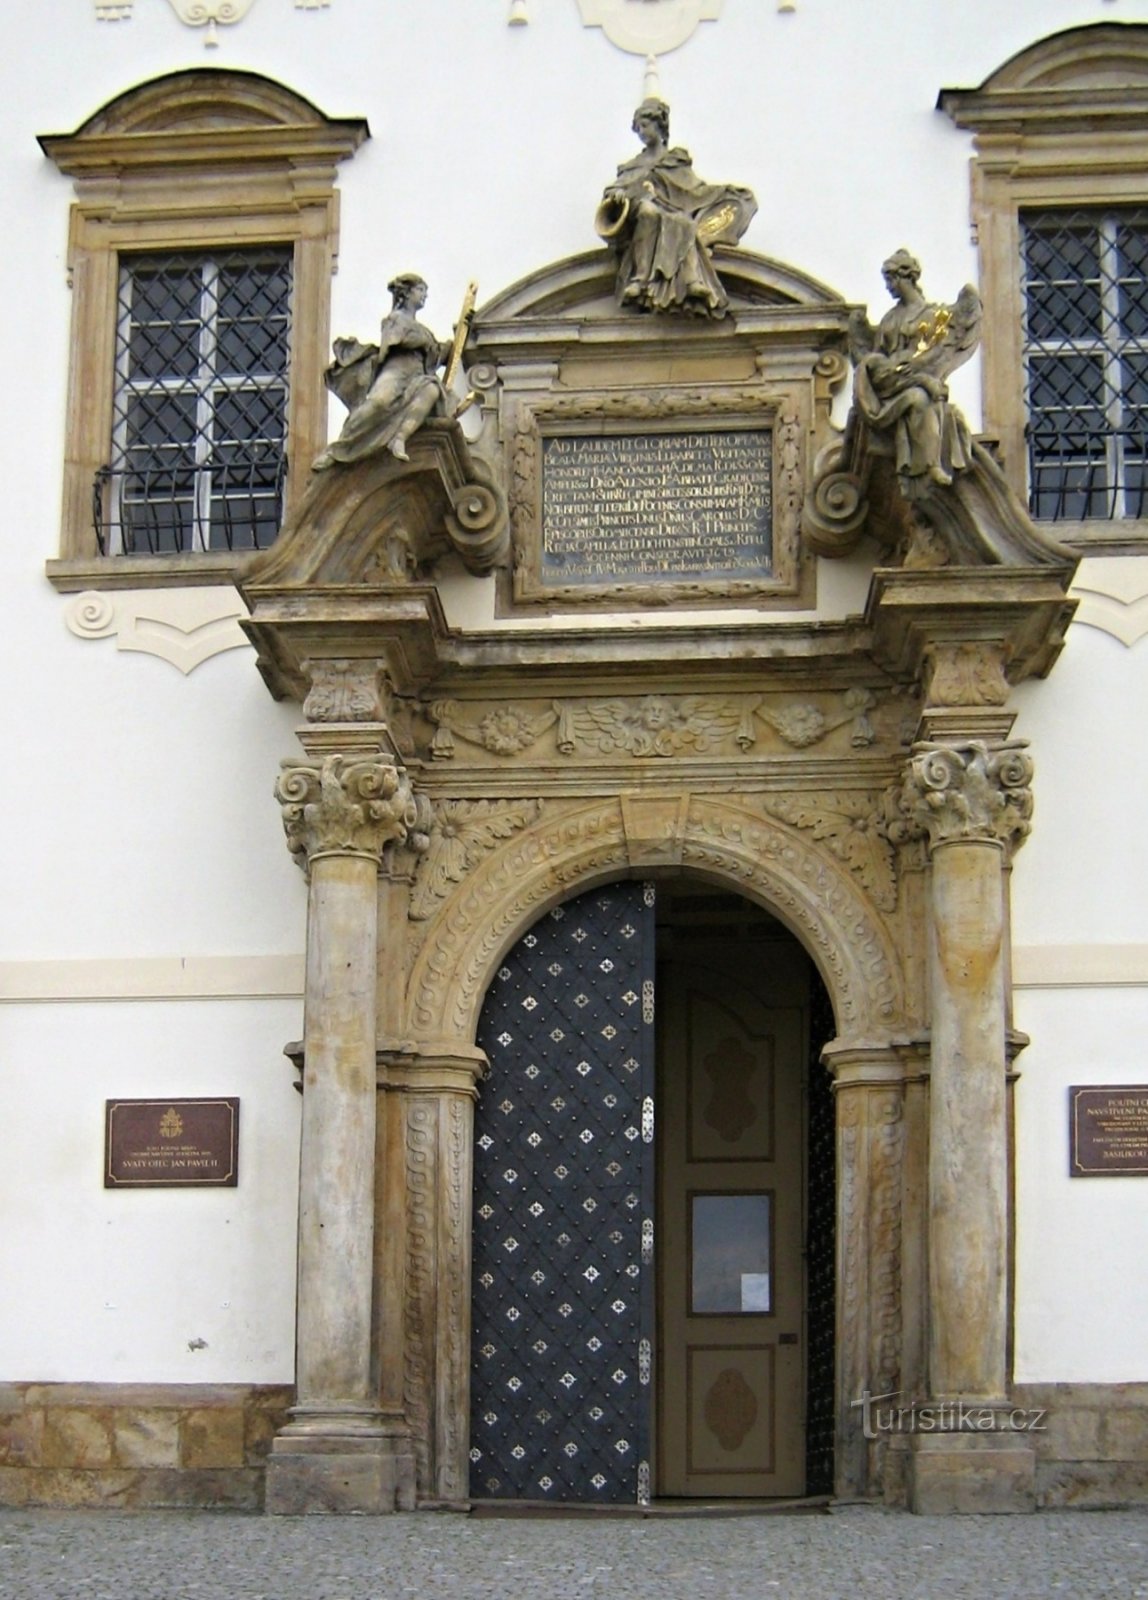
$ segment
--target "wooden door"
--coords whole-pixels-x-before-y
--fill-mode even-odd
[[[679,939],[658,977],[659,1131],[658,1297],[659,1301],[657,1495],[668,1497],[783,1497],[803,1494],[805,1397],[803,1239],[804,1152],[802,1090],[809,966],[802,953],[778,944],[721,943],[711,934],[693,948]]]

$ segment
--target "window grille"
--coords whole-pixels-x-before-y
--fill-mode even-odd
[[[285,478],[292,263],[290,247],[236,250],[230,253],[121,256],[119,270],[112,436],[109,463],[97,473],[93,495],[96,538],[101,554],[149,554],[266,548],[280,525]]]
[[[1144,517],[1148,469],[1148,207],[1116,211],[1030,212],[1021,213],[1030,503],[1034,516],[1055,521],[1092,518],[1115,520]]]

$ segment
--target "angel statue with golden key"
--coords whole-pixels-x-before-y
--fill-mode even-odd
[[[855,364],[854,407],[877,437],[890,437],[899,482],[906,497],[917,498],[938,486],[947,487],[971,462],[971,436],[963,414],[949,402],[947,377],[973,354],[979,341],[982,307],[976,288],[966,284],[953,306],[927,302],[920,288],[921,265],[907,250],[899,249],[883,263],[882,272],[887,289],[896,302],[874,330],[862,311],[854,312],[849,327],[851,355]]]

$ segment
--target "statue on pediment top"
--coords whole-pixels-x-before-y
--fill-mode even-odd
[[[683,312],[710,318],[724,316],[729,300],[713,265],[711,253],[714,244],[737,245],[758,208],[751,190],[733,185],[707,183],[695,174],[688,150],[669,146],[669,107],[659,99],[647,99],[636,110],[632,125],[643,146],[641,153],[620,165],[598,208],[595,227],[617,256],[617,299],[622,306],[650,312]]]

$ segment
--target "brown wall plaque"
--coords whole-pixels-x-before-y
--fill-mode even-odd
[[[109,1187],[238,1186],[238,1159],[239,1097],[224,1098],[107,1100],[106,1109],[104,1187]]]
[[[1148,1085],[1128,1086],[1074,1086],[1069,1089],[1070,1126],[1070,1175],[1074,1177],[1113,1175],[1148,1175]]]

